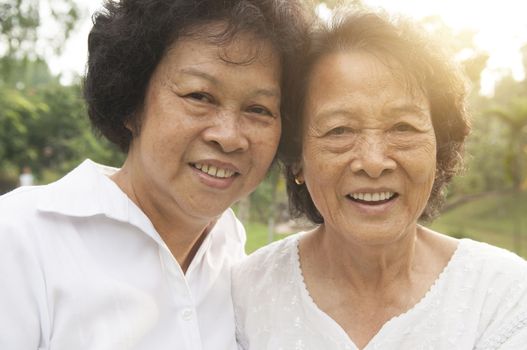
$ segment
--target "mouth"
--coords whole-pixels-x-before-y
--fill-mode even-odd
[[[378,205],[386,203],[391,201],[398,197],[398,193],[387,191],[383,192],[363,192],[351,193],[346,196],[350,199],[355,202],[368,205]]]
[[[231,169],[219,167],[210,164],[196,163],[190,163],[191,166],[212,177],[220,179],[225,179],[237,176],[239,173]]]

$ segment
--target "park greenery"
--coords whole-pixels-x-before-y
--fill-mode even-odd
[[[82,97],[81,77],[69,85],[60,84],[60,77],[50,73],[43,53],[31,50],[38,38],[40,19],[38,0],[4,0],[0,7],[0,194],[17,187],[19,173],[24,166],[30,166],[38,183],[43,184],[56,180],[86,158],[109,165],[119,166],[125,158],[117,149],[91,131]],[[464,51],[463,58],[460,62],[471,82],[470,106],[472,117],[472,133],[466,147],[466,169],[462,175],[457,177],[449,188],[447,204],[441,217],[430,225],[434,228],[457,237],[469,237],[505,247],[527,256],[527,121],[527,81],[514,81],[511,72],[504,71],[501,80],[496,83],[494,96],[480,95],[480,74],[485,67],[488,56],[476,48],[473,41],[475,32],[454,32],[443,24],[439,18],[432,17],[421,19],[428,29],[447,44],[454,54]],[[248,227],[248,252],[281,236],[277,231],[291,233],[297,228],[293,226],[279,231],[276,225],[288,221],[285,184],[276,165],[265,181],[252,195],[234,207]],[[80,13],[73,0],[63,0],[60,7],[53,0],[46,0],[56,21],[62,26],[63,37],[51,40],[48,46],[59,53],[64,41],[75,27]],[[524,67],[527,72],[527,45],[523,47]],[[331,7],[336,1],[325,1]]]

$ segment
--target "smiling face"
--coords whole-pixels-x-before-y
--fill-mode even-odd
[[[417,220],[425,207],[433,184],[436,166],[436,142],[427,99],[419,89],[411,89],[395,75],[380,61],[371,54],[348,50],[329,54],[320,59],[311,72],[304,111],[303,150],[299,168],[314,203],[324,220],[326,230],[340,235],[345,239],[370,244],[382,244],[392,242],[415,230]]]
[[[126,164],[129,168],[132,196],[146,213],[157,211],[170,216],[207,221],[219,215],[233,203],[249,193],[261,182],[274,158],[281,131],[280,106],[280,69],[279,60],[270,43],[261,42],[256,46],[254,36],[239,34],[228,44],[216,45],[204,39],[188,37],[181,38],[167,51],[151,77],[140,117],[141,122],[139,134],[134,136]]]

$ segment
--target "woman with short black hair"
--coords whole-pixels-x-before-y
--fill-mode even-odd
[[[26,350],[49,349],[59,350],[88,349],[98,350],[235,349],[234,319],[230,289],[230,266],[244,256],[245,231],[229,206],[250,193],[262,181],[274,159],[280,138],[282,118],[286,105],[290,67],[308,24],[299,1],[283,0],[123,0],[106,2],[104,9],[96,14],[88,43],[89,55],[84,90],[89,116],[95,129],[126,152],[126,160],[121,169],[109,168],[87,160],[59,181],[46,186],[20,188],[0,198],[0,277],[0,349]]]

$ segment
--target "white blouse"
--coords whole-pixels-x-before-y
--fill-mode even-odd
[[[224,212],[200,246],[185,274],[147,216],[106,176],[115,170],[86,161],[59,181],[46,186],[24,187],[0,197],[0,350],[236,350],[234,315],[231,297],[231,265],[244,257],[245,231],[230,209]]]
[[[424,297],[411,309],[387,322],[364,349],[369,350],[401,350],[508,349],[513,350],[527,349],[527,262],[511,252],[469,239],[462,239],[450,261]],[[297,234],[258,250],[233,269],[233,294],[237,327],[237,338],[240,348],[254,350],[305,350],[358,349],[342,328],[331,318],[317,307],[305,286],[299,261],[298,242],[302,234]]]

